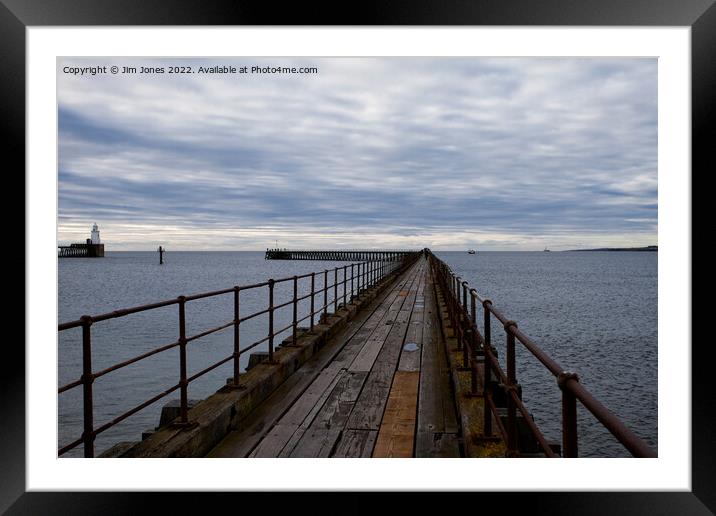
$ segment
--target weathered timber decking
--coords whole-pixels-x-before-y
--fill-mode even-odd
[[[373,306],[354,320],[337,350],[322,350],[302,366],[242,422],[241,428],[228,434],[207,456],[214,457],[459,457],[462,449],[458,437],[459,430],[444,343],[440,330],[433,283],[425,258],[421,258],[396,281],[394,285],[380,296]]]

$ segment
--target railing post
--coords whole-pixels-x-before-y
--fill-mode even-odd
[[[351,288],[351,297],[350,295],[351,302],[354,298],[354,265],[356,264],[351,264],[351,276],[350,280]]]
[[[478,389],[477,360],[477,354],[476,352],[478,344],[477,332],[475,326],[471,326],[470,332],[471,336],[471,358],[470,362],[471,382],[471,394],[476,397],[479,394]],[[484,410],[488,410],[487,406],[483,406]]]
[[[466,320],[462,320],[461,329],[463,344],[463,368],[466,369],[469,367],[469,344],[471,337],[471,328],[468,327]]]
[[[474,289],[471,289],[470,293],[471,297],[471,321],[474,326],[477,327],[476,318],[476,293]]]
[[[361,291],[362,263],[358,263],[357,284],[357,295],[360,296]]]
[[[488,400],[491,400],[491,394],[490,390],[491,380],[492,362],[490,357],[492,356],[491,347],[491,333],[490,318],[491,318],[489,306],[492,302],[488,299],[483,301],[484,315],[484,343],[483,348],[485,360],[484,365],[483,395],[485,400],[484,421],[483,420],[484,434],[489,437],[492,433],[492,419],[491,408],[488,407]]]
[[[468,282],[463,280],[462,284],[463,290],[463,299],[462,306],[466,314],[468,309],[467,304],[467,288]]]
[[[185,296],[178,296],[179,306],[179,324],[180,378],[180,423],[185,426],[188,422],[188,395],[186,345],[187,347],[186,334],[185,307],[186,300]]]
[[[269,294],[269,313],[268,311],[269,319],[268,337],[269,339],[269,363],[273,363],[274,345],[274,286],[275,282],[273,278],[268,280]]]
[[[334,285],[333,283],[334,291],[334,314],[337,313],[337,309],[338,289],[338,267],[334,268]]]
[[[297,339],[297,306],[298,282],[297,277],[295,274],[293,277],[293,318],[292,341],[292,345],[295,346]]]
[[[476,293],[474,289],[470,289],[471,305],[471,314],[470,318],[471,324],[471,383],[471,392],[474,396],[478,394],[477,363],[477,355],[478,339],[476,319]],[[484,407],[486,411],[488,407]]]
[[[454,289],[452,306],[453,304],[453,310],[455,313],[455,330],[457,341],[457,350],[459,351],[463,349],[462,334],[462,321],[460,306],[460,296],[459,287],[461,278],[458,275],[453,283]]]
[[[488,299],[483,300],[484,318],[484,334],[485,346],[491,346],[491,338],[490,311],[489,306],[493,303]]]
[[[347,280],[347,265],[343,267],[343,280],[342,284],[343,288],[343,302],[344,308],[346,305],[346,300]]]
[[[569,388],[567,388],[566,384],[568,380],[580,381],[576,373],[564,371],[559,374],[557,381],[558,385],[562,391],[562,417],[563,457],[574,458],[578,457],[577,411],[576,402],[576,398]]]
[[[506,336],[506,364],[508,385],[506,386],[507,402],[508,422],[507,426],[508,440],[507,446],[509,455],[515,456],[518,451],[517,434],[516,405],[513,396],[516,392],[516,386],[517,382],[516,377],[515,348],[515,338],[512,327],[517,327],[516,321],[507,321],[504,325]]]
[[[323,313],[324,325],[327,321],[328,295],[328,269],[324,269],[324,278],[323,291],[324,295],[323,304]]]
[[[315,272],[311,272],[311,287],[310,310],[311,313],[310,318],[310,331],[314,331],[314,315],[315,315],[314,311],[315,299],[314,301],[315,295]]]
[[[94,442],[95,438],[93,424],[93,384],[94,378],[92,373],[91,340],[91,332],[92,318],[86,315],[81,317],[82,323],[82,355],[83,371],[82,375],[83,395],[83,432],[82,437],[84,445],[84,457],[89,458],[94,457]]]
[[[472,342],[471,337],[471,330],[468,318],[467,299],[467,281],[462,281],[463,297],[462,306],[460,310],[460,315],[462,332],[463,350],[463,367],[466,368],[469,366],[469,346]]]
[[[233,373],[233,383],[234,387],[239,387],[240,363],[240,290],[239,286],[234,286],[234,349],[233,356],[234,354]]]

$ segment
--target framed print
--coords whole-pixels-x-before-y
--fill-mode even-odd
[[[692,337],[691,171],[713,165],[706,134],[713,108],[716,9],[709,0],[658,4],[549,2],[542,4],[455,2],[439,8],[424,3],[363,4],[352,21],[332,12],[240,4],[157,3],[141,8],[116,2],[5,2],[0,11],[7,147],[25,166],[25,351],[16,353],[3,380],[2,509],[14,515],[60,509],[64,512],[131,511],[142,505],[138,491],[284,491],[468,491],[501,505],[505,494],[535,512],[707,514],[715,508],[712,467],[714,426],[704,344]],[[442,390],[455,407],[435,430],[425,392],[430,369],[447,372]],[[352,493],[351,509],[373,506],[379,499]],[[440,342],[437,366],[425,352],[431,339]],[[215,356],[192,344],[196,340],[223,350]]]

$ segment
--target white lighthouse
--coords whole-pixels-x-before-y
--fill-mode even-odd
[[[91,243],[94,244],[100,244],[100,233],[98,229],[98,227],[96,223],[92,226],[91,235]]]

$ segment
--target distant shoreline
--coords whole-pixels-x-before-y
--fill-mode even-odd
[[[588,252],[601,251],[612,251],[616,252],[623,251],[646,252],[658,252],[658,246],[653,246],[640,247],[626,248],[606,248],[584,249],[575,249],[570,251]]]

